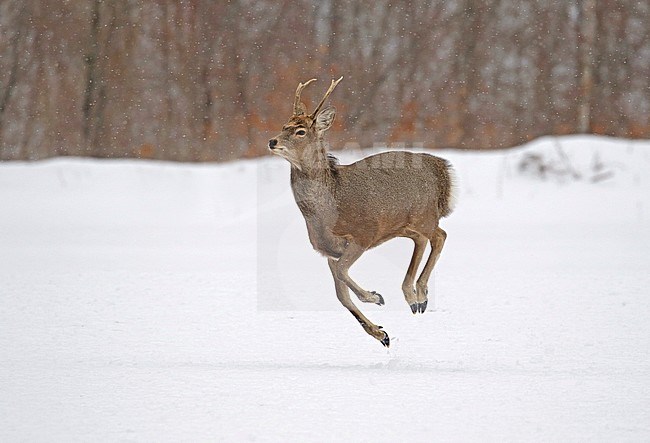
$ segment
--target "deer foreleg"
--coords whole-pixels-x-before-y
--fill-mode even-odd
[[[343,281],[355,294],[359,299],[361,301],[365,303],[374,303],[378,305],[384,305],[384,299],[380,294],[374,291],[368,291],[362,288],[349,276],[348,271],[352,264],[357,261],[360,256],[367,250],[353,243],[349,243],[345,248],[343,253],[337,262],[337,266],[339,274],[339,279]]]
[[[381,327],[374,324],[366,317],[363,315],[350,298],[349,289],[346,283],[340,278],[342,264],[341,262],[330,258],[328,261],[334,280],[337,297],[343,306],[349,310],[351,314],[355,317],[360,324],[367,333],[382,343],[385,347],[389,347],[390,341],[388,335]]]

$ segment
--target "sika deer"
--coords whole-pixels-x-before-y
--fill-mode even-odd
[[[327,153],[323,135],[332,125],[335,115],[335,107],[320,109],[341,79],[333,82],[312,114],[307,114],[305,105],[300,102],[301,91],[315,79],[299,84],[294,99],[293,115],[283,127],[282,132],[268,142],[271,152],[288,160],[291,165],[291,185],[296,202],[305,219],[310,241],[315,250],[326,256],[334,279],[337,297],[359,322],[366,332],[387,347],[391,344],[387,333],[364,316],[350,299],[349,288],[353,291],[361,301],[383,305],[385,301],[380,294],[362,289],[348,274],[349,268],[365,251],[395,237],[408,237],[414,241],[415,247],[402,287],[405,298],[413,313],[424,313],[427,305],[428,280],[444,245],[446,234],[439,226],[439,219],[449,215],[453,211],[455,184],[454,172],[449,161],[428,154],[392,151],[370,156],[350,165],[339,165],[335,157]],[[431,252],[416,282],[415,277],[428,241],[431,245]]]

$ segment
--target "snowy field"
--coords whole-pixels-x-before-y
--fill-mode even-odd
[[[650,143],[590,137],[539,140],[519,149],[489,153],[439,152],[454,163],[462,180],[457,212],[440,224],[450,235],[430,285],[429,312],[414,317],[399,290],[412,250],[412,241],[399,238],[365,254],[350,273],[363,287],[384,294],[386,306],[360,306],[370,319],[386,328],[392,340],[388,350],[364,333],[354,318],[337,302],[326,261],[311,250],[303,221],[289,191],[288,164],[275,158],[215,165],[192,165],[123,160],[58,159],[44,162],[0,164],[0,441],[489,441],[650,441]],[[524,162],[549,166],[545,180],[518,167]],[[344,163],[363,154],[345,153]]]

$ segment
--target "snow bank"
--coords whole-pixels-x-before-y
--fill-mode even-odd
[[[384,294],[386,307],[361,306],[362,310],[390,333],[392,346],[388,351],[366,335],[336,299],[325,260],[310,249],[303,222],[289,191],[287,163],[271,158],[217,165],[186,165],[122,160],[108,161],[65,159],[0,166],[0,440],[310,440],[591,440],[647,440],[650,436],[650,300],[648,296],[650,252],[650,143],[591,137],[541,139],[518,149],[500,152],[438,152],[453,162],[462,181],[458,210],[441,224],[450,236],[432,282],[428,313],[413,317],[399,290],[413,245],[400,238],[367,253],[351,271],[362,286]],[[344,163],[367,153],[341,154]]]

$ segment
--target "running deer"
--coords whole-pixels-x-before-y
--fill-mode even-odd
[[[269,140],[269,148],[273,154],[283,157],[291,164],[291,187],[297,204],[305,219],[309,238],[314,249],[326,256],[334,279],[337,297],[358,321],[366,332],[388,348],[390,343],[388,333],[365,317],[350,298],[350,288],[362,302],[384,305],[384,298],[376,292],[363,289],[348,274],[349,268],[365,251],[395,237],[407,237],[413,240],[415,248],[402,285],[404,296],[413,313],[424,313],[427,305],[428,281],[448,235],[439,226],[439,218],[448,216],[454,208],[455,178],[453,168],[447,160],[428,154],[391,151],[370,156],[350,165],[340,165],[335,157],[327,153],[323,133],[332,126],[335,115],[335,107],[322,107],[342,77],[333,82],[312,114],[307,114],[306,107],[300,100],[301,91],[316,79],[298,84],[294,99],[293,114],[276,137]],[[431,244],[431,252],[416,282],[416,273],[424,255],[427,242]]]

